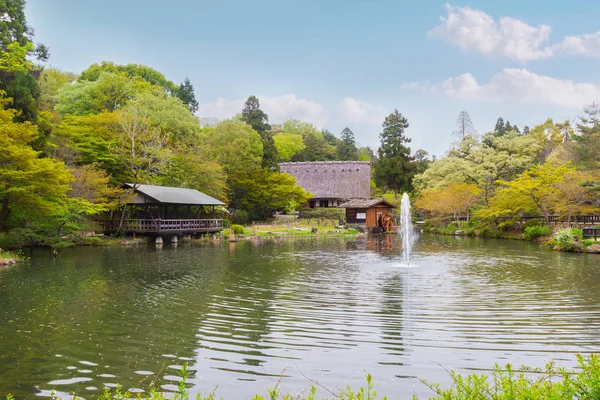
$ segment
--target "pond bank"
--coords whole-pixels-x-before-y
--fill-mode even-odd
[[[455,236],[463,236],[526,241],[533,242],[557,251],[583,253],[600,254],[600,242],[593,239],[584,239],[582,230],[578,228],[564,228],[559,226],[537,225],[490,229],[489,227],[481,228],[477,227],[476,224],[455,222],[446,225],[438,226],[433,226],[427,220],[422,227],[423,232]]]

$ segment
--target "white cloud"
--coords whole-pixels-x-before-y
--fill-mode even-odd
[[[474,51],[492,58],[506,57],[516,61],[523,62],[552,57],[554,53],[555,48],[551,46],[542,47],[550,39],[551,27],[547,25],[532,26],[520,20],[509,17],[503,17],[497,22],[489,15],[482,11],[472,9],[468,7],[460,7],[446,4],[447,16],[440,18],[442,23],[428,32],[429,36],[434,37],[455,45],[465,52]]]
[[[326,124],[328,117],[326,110],[322,105],[313,101],[299,98],[292,94],[286,94],[274,97],[264,96],[257,96],[259,100],[261,108],[268,116],[271,123],[280,123],[290,119],[296,119],[312,123],[321,129]],[[214,102],[201,104],[196,114],[201,118],[215,118],[220,120],[230,118],[242,111],[246,99],[226,100],[222,98],[218,98]]]
[[[463,74],[457,77],[449,78],[439,85],[431,88],[434,93],[443,94],[462,99],[492,101],[507,101],[534,104],[546,104],[575,109],[580,108],[600,98],[600,88],[590,83],[582,83],[554,78],[533,73],[525,69],[507,68],[493,76],[488,84],[479,84],[475,77],[469,73]]]
[[[560,46],[562,50],[568,53],[587,56],[595,58],[600,58],[600,31],[593,34],[588,34],[580,36],[566,36]]]
[[[386,114],[386,109],[379,105],[374,105],[356,100],[347,96],[340,102],[339,115],[342,122],[347,123],[352,123],[381,124]]]
[[[414,82],[403,82],[401,86],[401,89],[406,90],[423,89],[423,85],[421,83],[412,81]]]

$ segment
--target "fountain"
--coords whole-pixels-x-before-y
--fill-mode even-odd
[[[414,243],[414,232],[412,222],[410,201],[407,193],[404,193],[401,200],[401,209],[400,220],[399,233],[402,238],[402,250],[405,262],[408,264],[410,263],[410,255],[412,247]]]

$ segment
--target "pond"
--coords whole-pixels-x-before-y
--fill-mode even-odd
[[[379,393],[407,399],[414,393],[425,397],[432,394],[417,378],[449,384],[448,370],[488,372],[495,363],[540,366],[553,359],[561,366],[573,367],[576,353],[600,352],[600,255],[556,253],[526,242],[424,235],[416,245],[409,269],[402,262],[398,235],[377,235],[355,239],[306,239],[254,242],[181,244],[157,249],[152,245],[64,249],[54,258],[47,249],[33,250],[30,261],[0,270],[0,396],[9,392],[25,398],[73,393],[86,397],[98,395],[104,387],[120,383],[126,388],[146,388],[152,384],[165,390],[174,390],[182,364],[187,363],[192,374],[189,380],[192,393],[210,393],[217,385],[216,395],[232,399],[249,399],[254,392],[264,393],[279,382],[282,393],[297,394],[315,382],[334,391],[349,384],[358,388],[367,373],[373,374]]]

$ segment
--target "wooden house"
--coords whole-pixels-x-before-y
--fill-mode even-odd
[[[343,203],[351,199],[370,199],[370,189],[371,167],[370,162],[348,161],[328,161],[326,162],[292,162],[279,164],[281,172],[286,172],[295,178],[298,185],[308,192],[314,195],[304,206],[308,208],[329,207],[338,207]]]
[[[131,233],[152,236],[175,236],[217,232],[223,230],[223,220],[215,217],[215,206],[225,206],[224,203],[201,192],[193,189],[148,185],[141,185],[123,184],[123,188],[133,190],[132,198],[120,212],[114,214],[111,219],[104,221],[104,232],[109,233]]]
[[[380,199],[364,200],[352,200],[340,205],[340,208],[345,208],[346,212],[346,223],[353,225],[359,225],[368,228],[382,227],[386,231],[391,230],[391,226],[393,225],[390,214],[391,210],[397,207],[383,199],[379,198]],[[392,222],[392,224],[386,224],[386,220]]]

